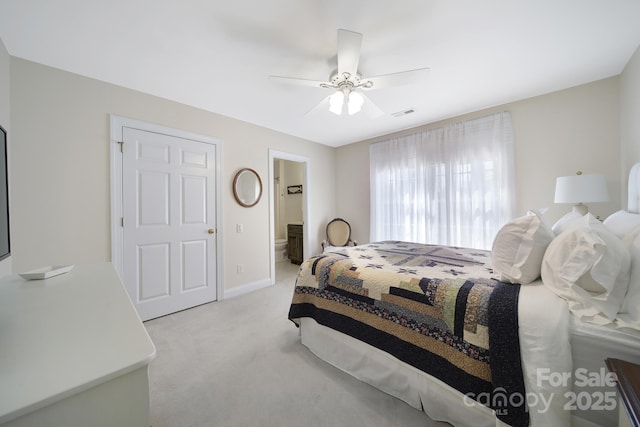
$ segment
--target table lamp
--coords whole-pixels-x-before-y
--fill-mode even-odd
[[[574,203],[573,210],[584,216],[588,211],[588,206],[584,203],[603,202],[608,201],[608,194],[605,176],[602,174],[583,174],[580,170],[573,176],[569,176],[557,177],[554,202],[557,203]]]

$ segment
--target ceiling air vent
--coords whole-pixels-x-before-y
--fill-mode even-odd
[[[399,117],[414,113],[415,111],[416,110],[412,108],[406,110],[393,113],[392,114],[393,117]]]

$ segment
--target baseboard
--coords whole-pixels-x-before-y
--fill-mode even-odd
[[[232,298],[239,296],[261,289],[274,285],[270,279],[264,279],[262,280],[240,286],[229,289],[224,289],[224,295],[223,299],[227,299]]]

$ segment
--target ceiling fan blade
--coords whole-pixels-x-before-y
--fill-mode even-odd
[[[291,84],[300,86],[304,86],[321,88],[328,82],[296,78],[280,76],[269,76],[270,80],[286,84]]]
[[[364,102],[362,108],[362,113],[372,118],[376,118],[385,115],[384,111],[379,108],[371,99],[364,94],[365,93],[360,92],[364,99]]]
[[[362,87],[369,90],[378,89],[394,86],[398,86],[417,83],[427,78],[430,68],[422,68],[418,69],[406,71],[371,77],[362,80],[363,83],[368,81],[372,83],[371,87]]]
[[[345,72],[355,76],[357,72],[360,54],[360,50],[362,42],[362,34],[342,29],[338,29],[337,43],[338,51],[337,55],[338,69],[338,75],[342,76]]]
[[[329,112],[329,99],[331,95],[325,96],[322,100],[304,114],[307,115],[318,113],[316,112],[321,111]]]

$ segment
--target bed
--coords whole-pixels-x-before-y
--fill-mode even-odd
[[[568,215],[549,228],[540,213],[533,212],[508,224],[497,234],[492,251],[388,241],[343,248],[334,248],[304,261],[300,268],[288,317],[300,327],[301,342],[321,359],[427,413],[432,418],[460,426],[518,426],[617,425],[618,401],[603,359],[611,356],[640,364],[640,216],[639,189],[640,165],[635,165],[629,177],[629,211],[618,211],[602,223],[591,216]]]

